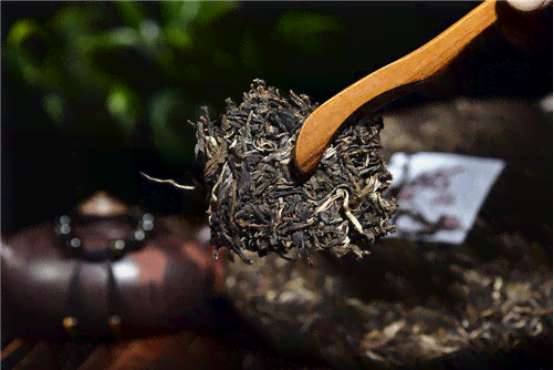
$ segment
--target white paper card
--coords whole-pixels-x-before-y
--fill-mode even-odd
[[[395,221],[397,231],[389,236],[431,242],[442,242],[454,244],[462,244],[468,233],[472,228],[480,209],[490,190],[505,166],[502,160],[444,153],[427,153],[423,152],[411,155],[396,153],[392,156],[388,167],[393,177],[392,188],[396,188],[399,206]]]

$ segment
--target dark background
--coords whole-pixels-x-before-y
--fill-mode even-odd
[[[108,113],[105,102],[111,91],[103,86],[95,96],[90,84],[71,77],[71,66],[82,57],[67,46],[71,31],[93,37],[124,25],[136,29],[141,19],[151,19],[168,32],[167,20],[174,14],[155,2],[135,3],[143,12],[139,16],[112,3],[3,2],[2,7],[2,234],[7,235],[23,227],[55,217],[99,189],[105,189],[128,203],[139,204],[155,213],[180,213],[198,220],[203,218],[203,201],[197,192],[184,193],[170,186],[150,183],[139,175],[139,170],[159,178],[173,178],[179,183],[190,184],[194,135],[186,121],[198,118],[198,106],[208,104],[215,119],[227,96],[238,102],[253,78],[261,78],[285,91],[292,90],[310,95],[316,101],[323,102],[358,79],[414,50],[437,35],[476,6],[478,2],[240,2],[211,18],[200,10],[188,29],[191,46],[182,47],[160,42],[159,50],[171,49],[174,57],[165,70],[143,52],[144,45],[99,47],[87,55],[97,74],[131,91],[133,120],[126,126]],[[477,98],[506,97],[534,100],[552,91],[552,39],[546,39],[547,49],[542,58],[533,58],[507,46],[502,38],[497,37],[482,43],[473,57],[471,67],[461,74],[454,73],[449,93],[439,97],[425,92],[410,96],[388,108],[395,109],[414,106],[433,98],[447,99],[460,95]],[[80,8],[82,14],[94,14],[90,31],[80,30],[80,18],[66,22],[63,32],[52,26],[51,20],[65,8]],[[16,48],[7,41],[17,21],[25,18],[34,19],[42,31],[21,40]],[[29,83],[24,77],[27,62],[49,72],[49,64],[59,66],[59,75],[45,71],[50,82]],[[63,110],[57,122],[45,109],[45,97],[53,91],[64,99]],[[155,98],[170,96],[161,126],[154,124]],[[544,17],[552,25],[551,8]],[[153,134],[155,127],[162,127],[158,137]],[[163,95],[170,88],[179,93]]]
[[[247,91],[253,78],[261,78],[285,91],[290,89],[308,94],[316,101],[323,102],[358,79],[414,50],[433,38],[476,6],[477,2],[448,1],[444,2],[245,2],[220,13],[211,21],[201,20],[204,9],[199,10],[198,23],[188,28],[191,47],[170,46],[177,58],[165,71],[143,53],[143,45],[102,47],[87,57],[94,65],[92,76],[102,76],[131,90],[137,99],[132,108],[138,117],[127,127],[107,112],[104,105],[111,91],[104,86],[94,95],[94,81],[82,82],[70,73],[71,67],[67,60],[82,61],[81,56],[67,47],[71,32],[92,37],[122,26],[137,28],[140,20],[149,19],[164,25],[169,15],[162,4],[154,2],[136,3],[143,11],[138,15],[116,3],[30,2],[1,1],[2,79],[1,168],[1,230],[4,237],[26,226],[52,219],[99,189],[105,189],[128,203],[138,204],[155,213],[180,213],[199,221],[203,218],[203,201],[198,193],[186,193],[165,185],[151,183],[139,176],[139,170],[160,178],[173,178],[183,184],[190,184],[194,138],[185,121],[197,119],[199,105],[208,104],[214,118],[228,96],[240,102],[242,92]],[[463,72],[455,70],[448,81],[444,96],[424,91],[401,100],[387,109],[413,107],[432,99],[448,99],[459,96],[482,99],[504,97],[534,101],[552,92],[552,39],[541,40],[542,58],[531,57],[512,48],[499,36],[481,43]],[[151,130],[156,126],[151,113],[157,106],[149,101],[164,94],[168,87],[178,89],[176,109],[169,108],[161,125],[163,133],[158,140]],[[42,32],[25,37],[16,48],[8,40],[15,24],[22,19],[34,19]],[[92,18],[90,30],[82,30],[81,18],[69,19],[62,30],[53,28],[51,20],[65,10],[80,8]],[[48,72],[52,65],[59,67],[60,74],[46,73],[52,80],[34,83],[23,77],[29,64]],[[44,98],[53,91],[64,99],[63,111],[56,121],[45,109]],[[551,364],[535,364],[531,349],[512,365],[521,369],[552,368]],[[552,8],[544,17],[549,25],[548,36],[552,34]]]

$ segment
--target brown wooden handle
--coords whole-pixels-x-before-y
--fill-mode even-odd
[[[306,120],[303,125],[298,137],[295,150],[295,163],[299,171],[303,174],[310,173],[319,162],[326,147],[336,132],[347,119],[351,115],[364,104],[369,104],[369,108],[375,110],[384,104],[389,103],[406,93],[414,90],[417,83],[429,79],[444,69],[479,35],[497,21],[496,0],[487,0],[445,31],[425,45],[408,55],[374,72],[348,87],[316,109]]]

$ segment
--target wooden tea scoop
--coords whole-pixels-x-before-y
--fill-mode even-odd
[[[417,88],[417,83],[430,79],[442,71],[474,40],[484,31],[497,21],[496,0],[486,0],[460,20],[438,36],[420,48],[408,55],[374,72],[348,87],[327,101],[318,108],[307,118],[302,127],[297,140],[295,150],[295,164],[301,175],[310,174],[322,158],[324,150],[342,124],[359,108],[366,104],[369,109],[374,111],[384,105]]]

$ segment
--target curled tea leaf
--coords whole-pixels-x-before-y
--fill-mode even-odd
[[[381,118],[353,117],[327,149],[321,163],[311,178],[303,182],[295,179],[291,161],[298,132],[304,121],[316,107],[305,95],[298,96],[291,92],[290,100],[282,97],[277,89],[265,86],[263,81],[255,80],[249,92],[244,94],[243,102],[238,106],[229,100],[222,116],[217,121],[212,121],[206,108],[199,122],[195,123],[197,140],[195,155],[203,171],[203,179],[208,190],[208,218],[213,241],[218,247],[225,246],[240,256],[247,250],[262,256],[272,252],[284,257],[290,256],[292,249],[304,254],[327,248],[338,256],[351,252],[360,257],[370,252],[359,249],[356,243],[365,240],[374,242],[375,238],[383,236],[394,228],[387,222],[396,208],[395,200],[383,195],[390,183],[391,177],[379,153],[380,145],[379,134],[383,126]]]

